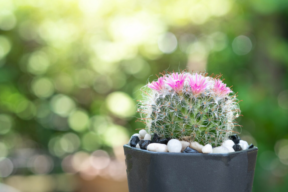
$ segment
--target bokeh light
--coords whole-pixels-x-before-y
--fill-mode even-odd
[[[196,5],[192,7],[191,6],[190,16],[193,23],[198,24],[202,24],[206,22],[209,18],[210,16],[210,12],[208,8],[205,4],[200,4]]]
[[[89,122],[89,118],[86,112],[82,110],[77,110],[75,111],[69,115],[69,124],[72,129],[76,131],[80,131],[79,132],[83,131],[88,128]]]
[[[280,107],[286,110],[288,110],[288,90],[283,90],[285,91],[280,92],[278,96],[278,103]]]
[[[53,93],[54,91],[54,87],[50,79],[46,78],[42,77],[44,78],[38,78],[33,81],[32,86],[33,91],[37,97],[44,98],[50,97]]]
[[[8,39],[4,36],[0,35],[0,59],[5,58],[3,57],[7,55],[5,54],[8,54],[11,48],[11,45]]]
[[[7,116],[9,115],[1,114],[0,117],[0,134],[6,134],[12,127],[12,121],[11,117]]]
[[[85,150],[89,151],[93,151],[98,148],[99,148],[99,144],[101,140],[99,136],[96,134],[92,132],[89,132],[85,133],[82,137],[82,145]]]
[[[100,150],[96,151],[91,154],[90,160],[92,165],[95,169],[102,169],[106,168],[109,164],[110,163],[110,159],[108,153],[104,151]]]
[[[164,34],[159,37],[158,44],[159,49],[164,53],[168,54],[173,52],[177,47],[177,40],[174,34],[170,33],[165,33],[167,34]]]
[[[38,174],[48,174],[53,168],[54,167],[52,159],[48,156],[44,155],[38,155],[31,157],[31,159],[29,160],[30,164],[30,168],[33,173]]]
[[[75,104],[73,100],[67,96],[65,95],[59,94],[54,96],[51,101],[52,108],[55,113],[61,116],[66,117],[75,109]]]
[[[43,52],[35,52],[29,57],[28,64],[28,71],[33,74],[38,75],[40,75],[46,72],[49,66],[49,61],[47,55]]]
[[[117,146],[125,144],[129,139],[127,131],[128,130],[124,127],[117,125],[111,125],[107,127],[103,135],[103,141],[108,145],[112,147],[115,146]]]
[[[251,51],[252,47],[252,43],[249,37],[242,35],[237,37],[233,40],[232,45],[234,52],[238,55],[245,55]]]
[[[62,136],[60,140],[60,144],[63,150],[67,153],[72,153],[78,150],[80,146],[81,142],[79,138],[76,134],[72,133],[66,133],[66,134]]]
[[[0,177],[7,177],[12,173],[14,168],[13,164],[10,159],[6,158],[2,159],[0,161]]]
[[[7,147],[4,143],[0,142],[0,160],[4,158],[8,155],[8,151]]]
[[[281,162],[282,163],[285,165],[288,165],[288,139],[284,139],[279,141],[275,144],[275,151]]]
[[[115,115],[123,118],[130,117],[135,114],[136,110],[136,108],[135,103],[130,96],[122,92],[114,92],[107,96],[106,102],[107,104],[108,109]]]

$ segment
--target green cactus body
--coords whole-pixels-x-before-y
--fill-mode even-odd
[[[201,144],[210,144],[213,146],[218,146],[234,132],[233,130],[236,124],[233,120],[239,116],[240,110],[236,101],[236,96],[231,94],[232,92],[224,83],[226,90],[220,96],[215,93],[215,83],[216,79],[199,75],[206,81],[206,86],[204,86],[195,94],[192,89],[197,87],[197,80],[195,86],[189,84],[187,78],[195,78],[195,74],[183,73],[181,74],[185,76],[182,86],[174,89],[169,86],[166,83],[175,79],[170,75],[164,75],[164,82],[159,81],[163,85],[161,89],[154,89],[153,84],[148,84],[150,91],[149,95],[146,99],[140,103],[138,111],[142,111],[142,115],[141,120],[144,120],[146,127],[146,131],[152,134],[156,133],[161,137],[165,138],[188,139],[199,142]]]

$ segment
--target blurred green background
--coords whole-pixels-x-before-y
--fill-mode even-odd
[[[143,0],[0,0],[0,182],[0,191],[11,192],[16,190],[4,188],[10,186],[23,192],[78,191],[85,192],[128,191],[122,145],[127,142],[131,134],[144,125],[137,123],[136,104],[141,97],[140,87],[155,79],[157,74],[165,70],[171,71],[188,70],[201,71],[205,70],[209,73],[222,74],[228,86],[233,85],[234,92],[238,92],[243,117],[238,120],[242,127],[241,138],[259,147],[253,192],[288,192],[288,4],[287,0]]]

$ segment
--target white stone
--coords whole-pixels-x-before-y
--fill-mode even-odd
[[[167,145],[163,144],[156,143],[152,143],[148,145],[147,148],[148,151],[161,152],[168,152],[168,150]]]
[[[144,140],[151,140],[151,135],[147,133],[144,137]]]
[[[133,136],[138,136],[139,140],[140,138],[138,133],[134,134],[130,137],[128,144],[130,145],[131,140]]]
[[[218,147],[213,148],[213,153],[227,153],[234,152],[233,148],[230,147],[220,146]]]
[[[202,153],[202,149],[204,146],[195,141],[196,142],[191,142],[190,147],[190,148],[194,149],[199,152]]]
[[[236,151],[232,148],[234,147],[226,147],[229,151],[230,152],[234,152]]]
[[[248,141],[240,140],[239,145],[241,146],[242,150],[244,150],[248,149],[249,145],[247,142]]]
[[[180,153],[182,148],[182,145],[180,141],[176,139],[172,139],[170,140],[169,140],[168,144],[167,142],[168,151],[172,153]]]
[[[228,153],[231,152],[235,152],[235,149],[234,151],[233,146],[236,144],[231,140],[227,140],[222,143],[222,147],[227,148],[225,149]]]
[[[190,143],[186,141],[180,141],[182,145],[182,147],[181,151],[184,151],[188,146],[189,148]]]
[[[232,149],[235,144],[232,140],[225,140],[222,144],[222,146],[229,147],[227,148],[232,147]]]
[[[139,133],[140,139],[144,139],[144,138],[147,133],[144,129],[140,130]]]
[[[136,148],[139,148],[140,150],[140,146],[139,143],[137,143]]]
[[[202,152],[205,153],[212,153],[213,152],[212,145],[211,144],[207,144],[202,148]]]

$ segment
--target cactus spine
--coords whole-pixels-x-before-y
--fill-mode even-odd
[[[201,144],[206,144],[210,143],[213,146],[218,146],[234,132],[233,130],[237,123],[233,121],[239,116],[240,112],[236,96],[218,77],[215,78],[207,76],[204,74],[182,72],[180,73],[165,74],[157,80],[143,87],[144,91],[147,96],[144,100],[139,103],[138,111],[141,115],[140,121],[143,121],[146,125],[146,131],[151,134],[156,133],[161,137],[165,138],[190,139],[198,142]]]

